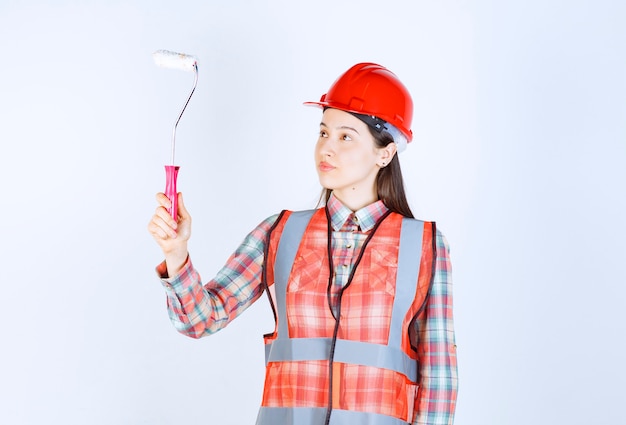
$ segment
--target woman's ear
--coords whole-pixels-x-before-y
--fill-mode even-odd
[[[384,148],[380,148],[379,155],[378,166],[382,168],[388,165],[396,154],[397,152],[397,148],[396,144],[392,142],[388,144]]]

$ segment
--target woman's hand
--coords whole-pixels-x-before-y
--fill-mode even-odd
[[[178,192],[178,221],[175,221],[168,212],[171,203],[164,193],[157,193],[156,198],[159,205],[156,209],[154,214],[148,225],[148,230],[162,250],[164,254],[169,276],[173,276],[184,266],[188,255],[187,244],[191,234],[191,216],[184,206],[182,194]]]

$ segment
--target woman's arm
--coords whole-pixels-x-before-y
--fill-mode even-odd
[[[162,278],[162,283],[166,291],[169,318],[177,330],[183,334],[194,338],[198,338],[212,334],[223,328],[260,297],[264,288],[261,281],[264,258],[264,249],[268,232],[278,215],[274,215],[260,223],[244,240],[213,279],[203,285],[199,274],[189,257],[177,275],[167,279],[165,262],[156,267]]]
[[[419,388],[415,405],[417,409],[417,414],[414,425],[449,425],[453,423],[458,388],[456,350],[453,322],[451,264],[448,245],[444,235],[437,231],[436,241],[437,249],[437,254],[434,280],[424,313],[419,316],[415,322],[418,339],[418,356],[420,377]]]
[[[191,217],[185,207],[180,193],[178,207],[179,213],[177,222],[172,219],[167,211],[169,199],[160,192],[157,196],[158,207],[148,226],[149,231],[164,253],[165,259],[156,269],[166,292],[169,317],[178,331],[193,338],[199,338],[213,333],[221,329],[260,297],[263,291],[261,276],[264,259],[264,249],[268,232],[278,215],[273,216],[265,220],[248,235],[219,272],[215,278],[203,285],[200,275],[193,266],[187,251],[187,243],[191,234]]]

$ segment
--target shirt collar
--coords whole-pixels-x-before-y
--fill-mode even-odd
[[[329,199],[327,205],[331,218],[331,223],[334,231],[339,231],[350,217],[354,213],[355,221],[359,225],[362,232],[367,232],[373,228],[376,223],[388,210],[388,209],[381,200],[379,200],[354,212],[343,204],[332,194]]]

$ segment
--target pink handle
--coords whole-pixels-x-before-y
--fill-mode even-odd
[[[177,177],[180,166],[168,165],[165,166],[166,174],[166,183],[165,194],[171,202],[171,208],[168,210],[171,216],[178,222],[177,189],[176,187]]]

